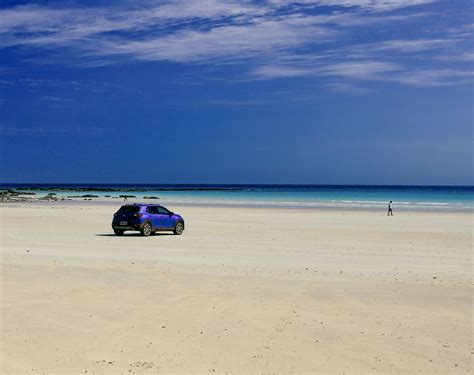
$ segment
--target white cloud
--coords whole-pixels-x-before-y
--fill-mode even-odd
[[[261,2],[224,0],[171,0],[167,2],[148,2],[130,6],[114,5],[98,7],[23,5],[0,10],[0,47],[17,47],[31,63],[46,62],[70,64],[80,67],[93,67],[122,62],[130,59],[142,61],[168,61],[186,64],[241,64],[249,79],[268,79],[284,77],[318,76],[337,81],[328,83],[341,90],[351,86],[351,81],[385,81],[387,74],[399,76],[398,82],[405,84],[422,85],[423,79],[413,78],[423,75],[430,84],[464,81],[466,74],[455,67],[432,67],[423,71],[396,58],[450,48],[455,43],[461,45],[469,37],[457,35],[440,36],[424,35],[417,29],[412,38],[386,39],[379,37],[372,42],[362,44],[354,35],[361,31],[384,29],[390,25],[401,26],[412,18],[434,17],[417,6],[434,2],[430,0],[303,0],[298,1],[272,0],[266,3]],[[472,60],[472,53],[461,49],[457,54],[442,53],[431,61],[448,61],[452,63]],[[460,26],[464,32],[472,37],[472,28]],[[33,60],[28,51],[43,51]],[[316,11],[322,6],[327,7],[322,11]]]
[[[322,6],[353,7],[359,7],[374,10],[390,10],[426,4],[436,1],[437,0],[271,0],[271,3],[280,5],[287,4],[298,4]]]
[[[41,96],[41,99],[51,102],[55,103],[59,103],[72,102],[73,100],[69,98],[67,98],[55,96],[45,95],[47,96]]]
[[[333,63],[324,63],[319,66],[302,68],[297,68],[289,66],[271,65],[267,65],[256,68],[252,73],[253,75],[264,79],[288,77],[307,76],[323,76],[349,78],[363,80],[371,80],[380,79],[384,73],[400,70],[401,68],[395,64],[376,61],[349,61],[351,62]]]
[[[472,83],[474,80],[474,70],[470,69],[421,69],[409,71],[389,77],[385,80],[406,84],[418,86],[446,86],[467,83]]]
[[[290,77],[305,76],[314,74],[314,70],[310,68],[300,68],[288,66],[269,65],[265,65],[257,68],[252,71],[253,76],[265,79],[286,77]]]
[[[374,79],[385,73],[400,70],[400,68],[397,64],[375,61],[352,61],[348,62],[345,62],[329,65],[320,69],[318,73],[322,75],[337,76],[361,79],[367,79],[369,80]]]
[[[206,31],[186,30],[164,36],[160,36],[143,40],[124,41],[108,40],[99,45],[97,52],[105,50],[112,55],[131,55],[141,60],[155,61],[164,60],[183,62],[196,62],[215,59],[238,59],[258,56],[263,54],[272,53],[297,47],[309,42],[315,42],[314,38],[325,38],[330,32],[316,26],[302,27],[292,20],[263,20],[250,25],[241,26],[237,25],[216,27]]]
[[[468,62],[474,62],[474,52],[466,52],[456,55],[452,55],[436,56],[436,60],[437,59],[441,61]]]
[[[373,93],[375,91],[372,89],[370,89],[362,87],[357,86],[351,83],[345,82],[334,82],[326,85],[326,87],[335,92],[340,93],[353,94],[357,95]]]
[[[419,39],[405,40],[407,39],[391,40],[385,41],[377,44],[371,45],[363,45],[359,47],[368,50],[374,51],[396,51],[404,53],[416,52],[423,51],[445,47],[457,42],[457,40],[448,38],[442,39]]]

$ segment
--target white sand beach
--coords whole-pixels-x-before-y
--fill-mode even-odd
[[[161,234],[145,238],[138,235],[114,236],[109,223],[116,208],[112,204],[60,203],[5,204],[1,205],[1,353],[0,372],[4,374],[27,373],[226,373],[230,374],[307,373],[411,373],[441,374],[473,372],[473,215],[468,213],[395,212],[395,216],[387,217],[385,212],[331,211],[230,207],[169,207],[186,217],[186,230],[182,236]]]

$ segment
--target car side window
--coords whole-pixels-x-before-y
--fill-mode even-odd
[[[156,207],[158,211],[159,214],[163,214],[167,215],[171,212],[166,209],[162,207]]]
[[[147,213],[152,214],[158,214],[158,210],[156,206],[150,206],[152,207],[147,207]]]

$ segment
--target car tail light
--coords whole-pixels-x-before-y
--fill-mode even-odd
[[[139,218],[143,216],[143,214],[134,214],[134,217],[138,217]]]

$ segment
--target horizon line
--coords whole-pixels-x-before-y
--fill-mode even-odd
[[[105,186],[122,185],[131,185],[129,186],[146,185],[168,186],[187,185],[214,186],[309,186],[328,187],[332,186],[343,187],[351,186],[360,187],[463,187],[474,188],[474,185],[451,185],[443,184],[445,185],[437,184],[333,184],[323,183],[319,184],[303,183],[231,183],[192,183],[188,182],[184,183],[155,183],[149,182],[129,183],[107,182],[89,182],[85,183],[79,182],[0,182],[0,186],[13,185],[25,185],[29,187],[34,187],[34,185],[79,185],[87,187],[89,185],[101,185]]]

